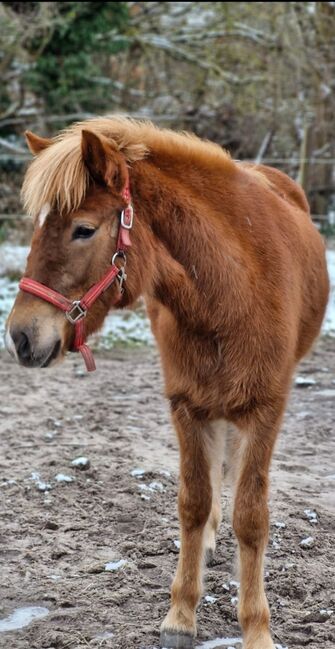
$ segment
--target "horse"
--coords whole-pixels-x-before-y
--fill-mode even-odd
[[[108,310],[126,308],[143,295],[160,355],[166,394],[180,447],[180,475],[178,501],[181,541],[177,570],[171,588],[171,605],[161,627],[161,647],[190,649],[196,635],[196,609],[201,597],[204,565],[213,557],[221,518],[221,483],[223,462],[231,462],[235,478],[232,524],[237,539],[240,576],[238,615],[245,649],[275,649],[270,630],[270,613],[263,582],[263,565],[269,530],[268,494],[270,462],[297,363],[311,348],[321,328],[329,291],[324,242],[311,219],[304,191],[284,173],[266,166],[235,161],[218,145],[192,135],[155,127],[152,123],[113,115],[76,123],[51,138],[43,138],[27,131],[26,138],[34,158],[26,172],[21,192],[26,210],[34,219],[34,231],[25,274],[6,326],[6,345],[17,361],[27,367],[48,367],[62,360],[68,351],[81,350],[89,370],[95,368],[85,337],[101,327]],[[226,454],[225,432],[227,424],[233,427],[231,459]]]

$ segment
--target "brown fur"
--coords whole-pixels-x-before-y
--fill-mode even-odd
[[[175,637],[195,633],[195,609],[201,593],[202,564],[206,549],[213,550],[211,530],[219,526],[221,514],[217,497],[222,448],[215,423],[221,418],[236,425],[236,477],[233,525],[239,544],[241,579],[239,618],[244,632],[244,649],[272,649],[268,608],[263,585],[263,559],[268,533],[268,474],[273,448],[283,414],[295,365],[311,346],[319,332],[327,301],[328,282],[323,241],[311,221],[306,200],[299,186],[278,170],[235,163],[217,146],[187,135],[157,130],[154,126],[118,118],[92,120],[66,130],[40,151],[27,173],[22,191],[28,211],[36,216],[47,201],[54,207],[43,228],[36,227],[27,274],[72,298],[78,297],[106,271],[115,247],[115,225],[123,203],[118,187],[105,178],[110,167],[120,180],[128,164],[135,214],[132,243],[128,256],[126,289],[120,305],[125,307],[144,294],[160,353],[165,381],[181,451],[181,477],[179,503],[182,543],[178,568],[172,590],[172,607],[162,627],[162,640],[174,647]],[[38,321],[41,302],[32,296],[19,294],[8,328],[29,327],[30,313]],[[115,289],[110,289],[96,304],[87,320],[88,332],[97,330],[113,301]],[[85,221],[99,228],[92,240],[79,243],[70,240],[75,224]],[[65,320],[60,335],[63,354],[71,344],[72,331]],[[90,148],[84,131],[92,131],[102,142]],[[50,317],[46,323],[44,303],[43,327],[53,327],[55,308],[48,306]],[[99,168],[99,180],[91,177]]]

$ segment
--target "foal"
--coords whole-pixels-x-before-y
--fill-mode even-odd
[[[214,552],[216,536],[221,519],[221,474],[224,455],[224,422],[235,424],[235,491],[233,525],[238,542],[241,583],[238,614],[243,633],[244,649],[274,649],[269,627],[269,610],[263,584],[263,559],[268,536],[268,476],[272,452],[281,422],[295,365],[311,346],[319,332],[327,301],[328,285],[324,245],[310,218],[307,202],[301,189],[283,173],[271,168],[235,163],[220,147],[193,137],[157,129],[150,124],[113,117],[100,118],[74,125],[49,141],[27,132],[28,143],[35,158],[27,172],[23,187],[25,206],[36,221],[25,277],[7,324],[6,342],[9,350],[23,365],[45,367],[54,363],[75,347],[83,352],[85,336],[100,328],[109,309],[126,307],[143,294],[160,353],[168,398],[180,447],[180,473],[179,506],[181,546],[177,572],[173,582],[171,607],[161,627],[161,643],[163,647],[188,649],[196,633],[196,608],[201,596],[203,561]],[[114,281],[101,293],[101,279],[111,270],[111,257]],[[124,223],[124,210],[134,208],[134,223]],[[72,325],[82,321],[80,345]],[[95,302],[85,299],[94,292]]]

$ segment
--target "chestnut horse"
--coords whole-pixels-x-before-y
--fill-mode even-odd
[[[263,582],[263,563],[268,534],[268,492],[270,460],[286,403],[295,366],[311,346],[319,332],[329,294],[324,243],[311,220],[306,199],[300,187],[277,169],[234,162],[220,147],[192,136],[155,128],[152,124],[112,116],[78,123],[49,140],[27,132],[29,147],[35,157],[26,174],[22,191],[26,209],[36,222],[24,280],[7,323],[6,341],[10,352],[25,366],[47,367],[61,359],[75,347],[73,322],[85,321],[85,335],[98,330],[111,307],[126,308],[143,294],[161,356],[167,396],[180,446],[179,512],[181,531],[181,547],[176,575],[173,582],[171,607],[161,627],[161,645],[185,649],[192,646],[196,630],[196,609],[201,595],[203,563],[213,554],[221,518],[221,484],[225,422],[234,423],[234,493],[233,526],[239,545],[240,587],[238,614],[246,649],[274,649],[270,628],[270,615]],[[98,293],[94,302],[81,319],[80,311],[68,319],[63,311],[111,271],[111,258],[122,271],[123,293],[117,281]],[[131,200],[135,212],[132,231],[123,232],[123,249],[114,258],[120,242],[119,221]],[[127,278],[123,270],[127,247]],[[44,296],[35,292],[43,284]]]

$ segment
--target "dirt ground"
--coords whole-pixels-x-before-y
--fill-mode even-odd
[[[178,466],[177,448],[163,391],[157,352],[149,348],[136,350],[118,350],[97,356],[98,372],[87,375],[79,358],[70,358],[54,370],[28,371],[16,366],[5,352],[0,353],[0,565],[1,575],[0,622],[19,607],[36,606],[49,608],[48,615],[19,630],[0,633],[1,649],[74,649],[79,648],[148,649],[158,648],[159,626],[169,607],[169,585],[177,563],[178,527],[176,502]],[[275,643],[290,649],[333,649],[335,636],[334,561],[334,497],[335,345],[332,339],[324,339],[297,371],[304,384],[294,386],[272,467],[271,530],[266,565],[266,586],[272,613],[272,625]],[[228,515],[221,528],[215,564],[207,571],[204,594],[216,600],[202,599],[198,615],[198,646],[210,639],[240,636],[236,613],[237,586],[234,582],[234,542]],[[85,471],[71,466],[72,459],[86,455],[91,465]],[[105,570],[106,563],[126,561],[118,570]],[[312,536],[311,545],[300,546],[302,540]],[[60,473],[72,478],[71,482],[56,478]],[[141,475],[131,475],[136,468],[146,471]]]

